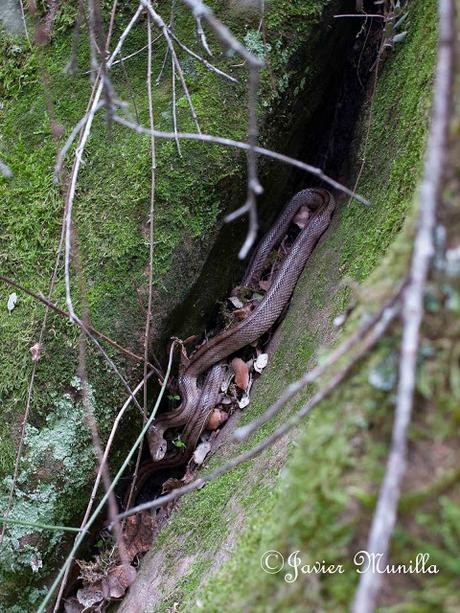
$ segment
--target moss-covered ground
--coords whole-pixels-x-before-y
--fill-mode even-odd
[[[65,3],[57,18],[51,43],[42,49],[29,50],[25,39],[1,33],[0,91],[2,96],[0,154],[15,173],[11,180],[0,178],[0,265],[2,272],[37,292],[46,294],[58,247],[68,161],[62,188],[51,181],[56,153],[73,126],[82,117],[91,90],[85,70],[89,53],[82,38],[78,51],[79,73],[70,76],[64,69],[71,55],[71,27],[75,20],[76,3]],[[73,221],[87,288],[87,299],[93,325],[129,348],[141,353],[146,303],[147,226],[148,222],[150,169],[148,139],[113,125],[110,138],[102,112],[97,118],[86,149],[78,186]],[[77,370],[78,331],[65,319],[50,313],[34,388],[30,419],[12,517],[63,525],[75,522],[83,507],[94,461],[82,415]],[[183,299],[197,273],[215,235],[217,221],[244,184],[244,155],[195,143],[184,143],[180,160],[172,142],[159,143],[155,219],[155,304],[154,333],[159,335],[167,312]],[[262,78],[261,120],[270,142],[285,141],[275,133],[290,122],[288,107],[298,98],[320,68],[320,62],[300,63],[300,51],[316,43],[315,27],[325,7],[334,2],[316,1],[270,3],[265,23],[270,63]],[[32,366],[29,349],[37,340],[44,308],[19,291],[17,305],[11,313],[5,308],[11,289],[2,284],[0,296],[0,335],[2,340],[0,446],[1,506],[5,505],[11,479]],[[9,529],[1,551],[0,596],[4,610],[28,610],[38,600],[45,579],[56,561],[52,554],[59,550],[60,536],[18,527]],[[246,114],[245,106],[246,74],[244,67],[235,67],[236,59],[222,56],[217,41],[210,36],[218,64],[241,80],[237,86],[217,78],[194,61],[184,58],[183,67],[202,130],[239,139],[245,136]],[[92,399],[103,436],[108,431],[113,415],[124,399],[124,389],[90,346],[88,354]],[[130,103],[130,110],[144,124],[149,123],[145,88],[146,54],[141,53],[125,62],[127,77],[121,65],[113,69],[113,83],[118,96]],[[254,52],[264,52],[263,38],[257,32],[259,17],[215,2],[216,9]],[[155,90],[155,118],[157,127],[170,130],[172,118],[169,70]],[[175,30],[187,44],[194,45],[193,22],[184,7],[178,5]],[[138,24],[125,43],[124,54],[130,54],[145,45],[145,23]],[[183,94],[179,90],[177,103],[179,128],[187,131],[193,126]],[[108,352],[131,382],[139,378],[139,366],[126,362],[109,348]],[[64,285],[61,265],[52,301],[64,307]],[[115,24],[114,38],[122,31],[132,8],[126,1]],[[47,110],[51,101],[56,122],[63,126],[63,135],[54,140]],[[154,76],[158,74],[163,60],[164,44],[154,49]],[[78,311],[81,305],[77,279],[71,280]],[[179,254],[184,265],[178,270],[172,266]],[[166,15],[170,3],[159,3],[159,9]],[[43,84],[44,74],[48,85],[48,100]]]
[[[136,601],[146,611],[326,611],[348,611],[358,577],[353,564],[353,555],[365,546],[368,527],[385,464],[393,412],[399,328],[395,326],[341,388],[319,406],[290,442],[277,446],[183,500],[167,528],[163,530],[146,560],[137,584],[120,610],[127,613]],[[408,37],[385,61],[374,95],[363,115],[355,142],[355,176],[365,160],[357,190],[371,200],[372,208],[364,209],[359,204],[342,201],[330,230],[310,260],[295,293],[289,312],[279,330],[271,363],[254,390],[251,404],[241,418],[244,424],[275,400],[285,385],[321,357],[326,345],[339,343],[391,292],[407,267],[416,209],[416,186],[420,175],[429,117],[436,44],[436,2],[409,2]],[[458,422],[459,388],[458,351],[455,347],[458,294],[444,313],[437,299],[432,299],[433,318],[427,320],[421,345],[415,417],[410,433],[410,473],[405,480],[399,520],[390,559],[405,564],[419,552],[428,552],[440,574],[385,577],[381,611],[401,612],[452,611],[459,610],[459,482],[456,426]],[[291,583],[284,578],[290,567],[275,575],[264,573],[259,565],[262,553],[276,549],[286,558],[297,550],[305,564],[318,560],[343,565],[346,572],[327,575],[306,574]],[[249,443],[225,448],[222,456],[211,461],[211,467],[260,440],[273,429],[265,426]],[[333,320],[353,297],[357,305],[341,332],[334,328]],[[308,390],[290,408],[298,408],[312,392]]]

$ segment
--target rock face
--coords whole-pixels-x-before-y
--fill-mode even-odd
[[[59,244],[65,187],[71,160],[65,168],[62,187],[52,181],[56,152],[84,113],[91,88],[87,78],[88,50],[84,39],[78,44],[76,76],[63,71],[72,55],[72,27],[76,18],[76,3],[65,3],[56,16],[50,42],[42,48],[30,50],[24,37],[0,32],[0,52],[5,60],[0,68],[0,92],[2,96],[0,157],[14,170],[12,180],[0,179],[1,272],[37,293],[47,294]],[[97,118],[84,157],[73,214],[74,232],[86,289],[83,297],[76,274],[71,280],[77,312],[87,301],[92,325],[136,354],[142,354],[147,288],[150,169],[149,139],[114,125],[110,137],[102,115]],[[178,157],[175,142],[159,142],[155,211],[155,282],[152,345],[155,352],[161,351],[160,341],[182,318],[180,309],[188,293],[197,287],[206,258],[222,248],[229,263],[228,275],[209,269],[206,298],[187,325],[193,332],[231,282],[231,270],[246,224],[235,224],[227,238],[214,245],[223,214],[240,205],[244,197],[245,158],[235,151],[191,142],[181,144],[182,157]],[[10,518],[36,523],[73,526],[79,523],[94,473],[95,462],[82,404],[81,384],[77,375],[79,332],[65,318],[50,312],[43,333],[42,348],[36,369],[23,448]],[[264,144],[295,155],[304,145],[305,128],[333,83],[351,40],[349,24],[332,25],[337,2],[314,0],[306,2],[271,2],[264,19],[265,41],[259,29],[259,15],[241,11],[238,3],[222,7],[216,2],[216,11],[254,53],[266,56],[267,64],[261,83],[259,114]],[[0,327],[2,342],[2,366],[0,377],[0,507],[6,509],[23,422],[33,364],[30,349],[38,342],[45,308],[20,290],[13,310],[6,308],[12,290],[4,283],[0,288]],[[0,598],[6,610],[21,611],[35,607],[69,542],[61,532],[9,525],[0,550]],[[246,70],[233,58],[224,57],[215,38],[209,36],[215,63],[238,79],[237,86],[221,79],[184,54],[181,61],[202,131],[244,140],[246,133]],[[125,390],[91,344],[87,349],[91,404],[103,439],[107,436],[114,417],[126,398]],[[131,104],[130,109],[143,125],[148,123],[145,51],[113,69],[112,78],[117,95]],[[280,197],[291,176],[289,169],[262,162],[262,177],[267,193],[261,201],[261,220],[267,224],[285,199]],[[171,130],[172,117],[170,73],[166,72],[154,91],[155,119],[158,129]],[[175,26],[178,37],[196,49],[193,19],[182,5],[177,8]],[[107,351],[125,377],[134,386],[142,376],[140,367],[108,346]],[[139,427],[138,419],[127,416],[111,465],[119,465],[131,433]],[[124,53],[126,57],[145,46],[145,22],[140,23],[125,41]],[[177,115],[180,130],[195,130],[183,92],[177,89]],[[60,261],[52,301],[65,309],[65,292],[62,265]],[[131,2],[122,2],[113,37],[116,41],[132,12]],[[154,52],[154,78],[160,72],[165,47],[160,44]],[[339,59],[330,67],[332,49]]]
[[[272,611],[349,610],[356,583],[353,556],[366,545],[366,533],[381,477],[393,416],[395,355],[398,350],[400,328],[396,324],[369,358],[335,394],[319,406],[298,434],[295,447],[282,443],[183,500],[167,528],[162,531],[119,611],[159,611],[174,607],[182,611]],[[385,61],[373,98],[371,127],[368,134],[368,103],[355,133],[353,175],[362,174],[357,189],[373,203],[368,210],[353,202],[343,202],[327,235],[310,260],[295,293],[287,316],[276,335],[276,348],[262,379],[254,387],[251,404],[241,421],[249,421],[278,397],[282,389],[322,355],[322,346],[345,339],[366,316],[375,312],[380,300],[392,290],[407,268],[414,229],[416,185],[420,174],[428,125],[436,41],[436,2],[410,3],[407,38]],[[392,561],[407,562],[418,551],[430,551],[433,564],[444,559],[444,575],[389,579],[383,592],[382,611],[396,606],[422,610],[435,602],[440,609],[460,607],[456,585],[458,535],[458,386],[445,376],[451,367],[458,378],[459,366],[451,335],[458,327],[459,270],[449,280],[450,307],[441,305],[439,279],[435,280],[428,297],[430,305],[423,335],[414,428],[411,433],[410,473],[405,480],[397,533],[393,543]],[[345,573],[293,575],[294,560],[277,574],[264,573],[260,565],[263,553],[276,549],[286,560],[297,550],[304,565],[317,561],[344,566]],[[458,171],[444,193],[449,206],[444,214],[453,259],[458,239]],[[211,468],[251,446],[251,440],[246,446],[224,445]],[[352,297],[356,305],[343,329],[334,328],[334,319],[345,310]],[[458,169],[458,138],[450,162]],[[292,406],[298,409],[309,395],[307,391]],[[271,433],[273,424],[262,432]]]

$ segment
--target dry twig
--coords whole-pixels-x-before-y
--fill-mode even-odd
[[[424,175],[419,194],[420,207],[418,225],[410,269],[409,282],[403,297],[402,317],[403,329],[399,367],[399,380],[391,445],[385,475],[379,496],[368,539],[367,550],[369,554],[382,554],[382,565],[388,557],[389,543],[394,529],[402,479],[407,465],[407,433],[412,411],[416,378],[416,366],[421,322],[423,318],[423,297],[434,249],[433,239],[447,149],[447,136],[451,105],[454,34],[454,6],[452,0],[440,0],[438,5],[439,19],[439,44],[434,93],[433,113],[425,163]],[[367,572],[361,575],[352,610],[355,613],[371,613],[375,608],[381,577],[379,573]]]
[[[120,514],[117,519],[121,520],[135,513],[158,508],[181,497],[185,494],[201,488],[207,483],[230,471],[241,464],[251,460],[284,436],[301,422],[311,411],[334,391],[350,373],[355,366],[363,359],[383,335],[391,322],[400,310],[399,301],[385,310],[379,320],[363,341],[359,349],[346,365],[323,386],[318,392],[313,395],[299,411],[289,418],[277,429],[273,433],[251,449],[245,452],[200,478],[196,479],[189,484],[173,491],[152,501],[136,506]]]
[[[301,169],[317,177],[332,187],[344,193],[366,206],[371,205],[366,199],[327,175],[319,168],[277,152],[258,146],[254,148],[256,153]],[[181,139],[193,140],[201,142],[205,142],[248,151],[252,147],[247,143],[222,137],[207,134],[187,133],[178,132],[177,137]],[[116,114],[113,119],[117,123],[142,134],[150,135],[151,130],[126,119]],[[162,139],[175,139],[176,135],[172,132],[167,132],[154,129],[153,133],[155,137]]]
[[[70,565],[77,551],[89,530],[106,504],[108,497],[113,490],[128,466],[138,447],[142,442],[145,435],[155,416],[167,386],[172,366],[173,353],[175,349],[175,343],[173,342],[170,349],[167,369],[164,380],[152,412],[122,464],[116,475],[113,479],[109,489],[105,494],[88,520],[76,539],[70,552],[60,570],[49,589],[45,597],[38,608],[36,613],[44,613],[54,593],[58,587],[66,571]]]

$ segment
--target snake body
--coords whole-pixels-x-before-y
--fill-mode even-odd
[[[267,257],[271,250],[279,244],[300,207],[307,206],[312,212],[305,228],[300,232],[275,276],[271,285],[261,302],[243,321],[212,338],[199,347],[187,362],[182,365],[178,383],[181,396],[181,404],[177,409],[160,415],[148,433],[149,445],[154,458],[144,463],[139,474],[136,488],[138,492],[153,472],[185,463],[190,459],[200,436],[205,427],[210,413],[216,404],[222,380],[225,372],[222,360],[258,338],[270,329],[282,313],[290,298],[300,275],[317,242],[329,225],[335,206],[335,199],[331,193],[323,189],[306,189],[294,195],[274,225],[262,240],[249,265],[242,284],[248,286],[260,276]],[[182,438],[186,448],[176,449],[165,454],[166,446],[163,436],[166,430],[185,426]],[[198,381],[200,376],[209,370],[203,385],[199,387]]]

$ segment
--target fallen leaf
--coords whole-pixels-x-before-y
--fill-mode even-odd
[[[252,304],[250,303],[246,303],[243,307],[233,311],[233,315],[240,321],[241,321],[247,318],[247,316],[251,313],[252,309]]]
[[[240,409],[243,409],[249,405],[250,401],[249,396],[245,395],[238,401],[238,405]]]
[[[211,430],[215,430],[221,426],[222,424],[226,422],[228,418],[228,414],[226,412],[219,409],[213,409],[209,417],[207,422],[206,429]]]
[[[33,571],[33,572],[37,572],[43,567],[43,563],[41,559],[34,553],[32,553],[31,558],[31,567]]]
[[[268,362],[268,354],[266,353],[261,353],[257,358],[254,363],[254,370],[259,373],[261,373],[263,369],[267,366]]]
[[[197,465],[201,465],[211,449],[211,445],[208,441],[203,443],[199,444],[197,448],[195,450],[193,456],[193,460]]]
[[[154,461],[158,461],[164,458],[167,448],[167,443],[166,441],[155,426],[150,426],[147,432],[146,436],[151,456]]]
[[[264,291],[268,291],[268,290],[271,286],[272,282],[271,280],[260,280],[259,283],[259,288]]]
[[[155,518],[147,512],[140,512],[127,518],[123,532],[127,556],[131,560],[135,558],[138,554],[148,551],[153,540],[154,535],[157,523]]]
[[[77,591],[77,598],[79,603],[85,608],[89,608],[99,603],[104,600],[103,592],[99,585],[93,585],[91,586],[82,588]]]
[[[307,224],[307,222],[310,216],[310,212],[307,206],[302,206],[296,214],[294,218],[293,219],[293,223],[297,225],[299,228],[304,229]]]
[[[240,309],[244,306],[242,301],[236,296],[230,296],[228,299],[231,303],[236,309]]]
[[[32,362],[37,362],[40,358],[41,357],[42,345],[39,343],[35,343],[30,349],[31,356]]]
[[[240,358],[237,357],[232,360],[231,365],[235,374],[235,383],[237,387],[244,391],[247,387],[249,382],[249,370],[247,364]]]
[[[13,292],[14,293],[10,294],[7,302],[7,308],[10,314],[15,307],[17,302],[17,294]]]
[[[110,569],[107,576],[103,581],[108,593],[107,598],[121,598],[124,594],[129,586],[133,583],[137,573],[134,567],[130,565],[119,565]]]

